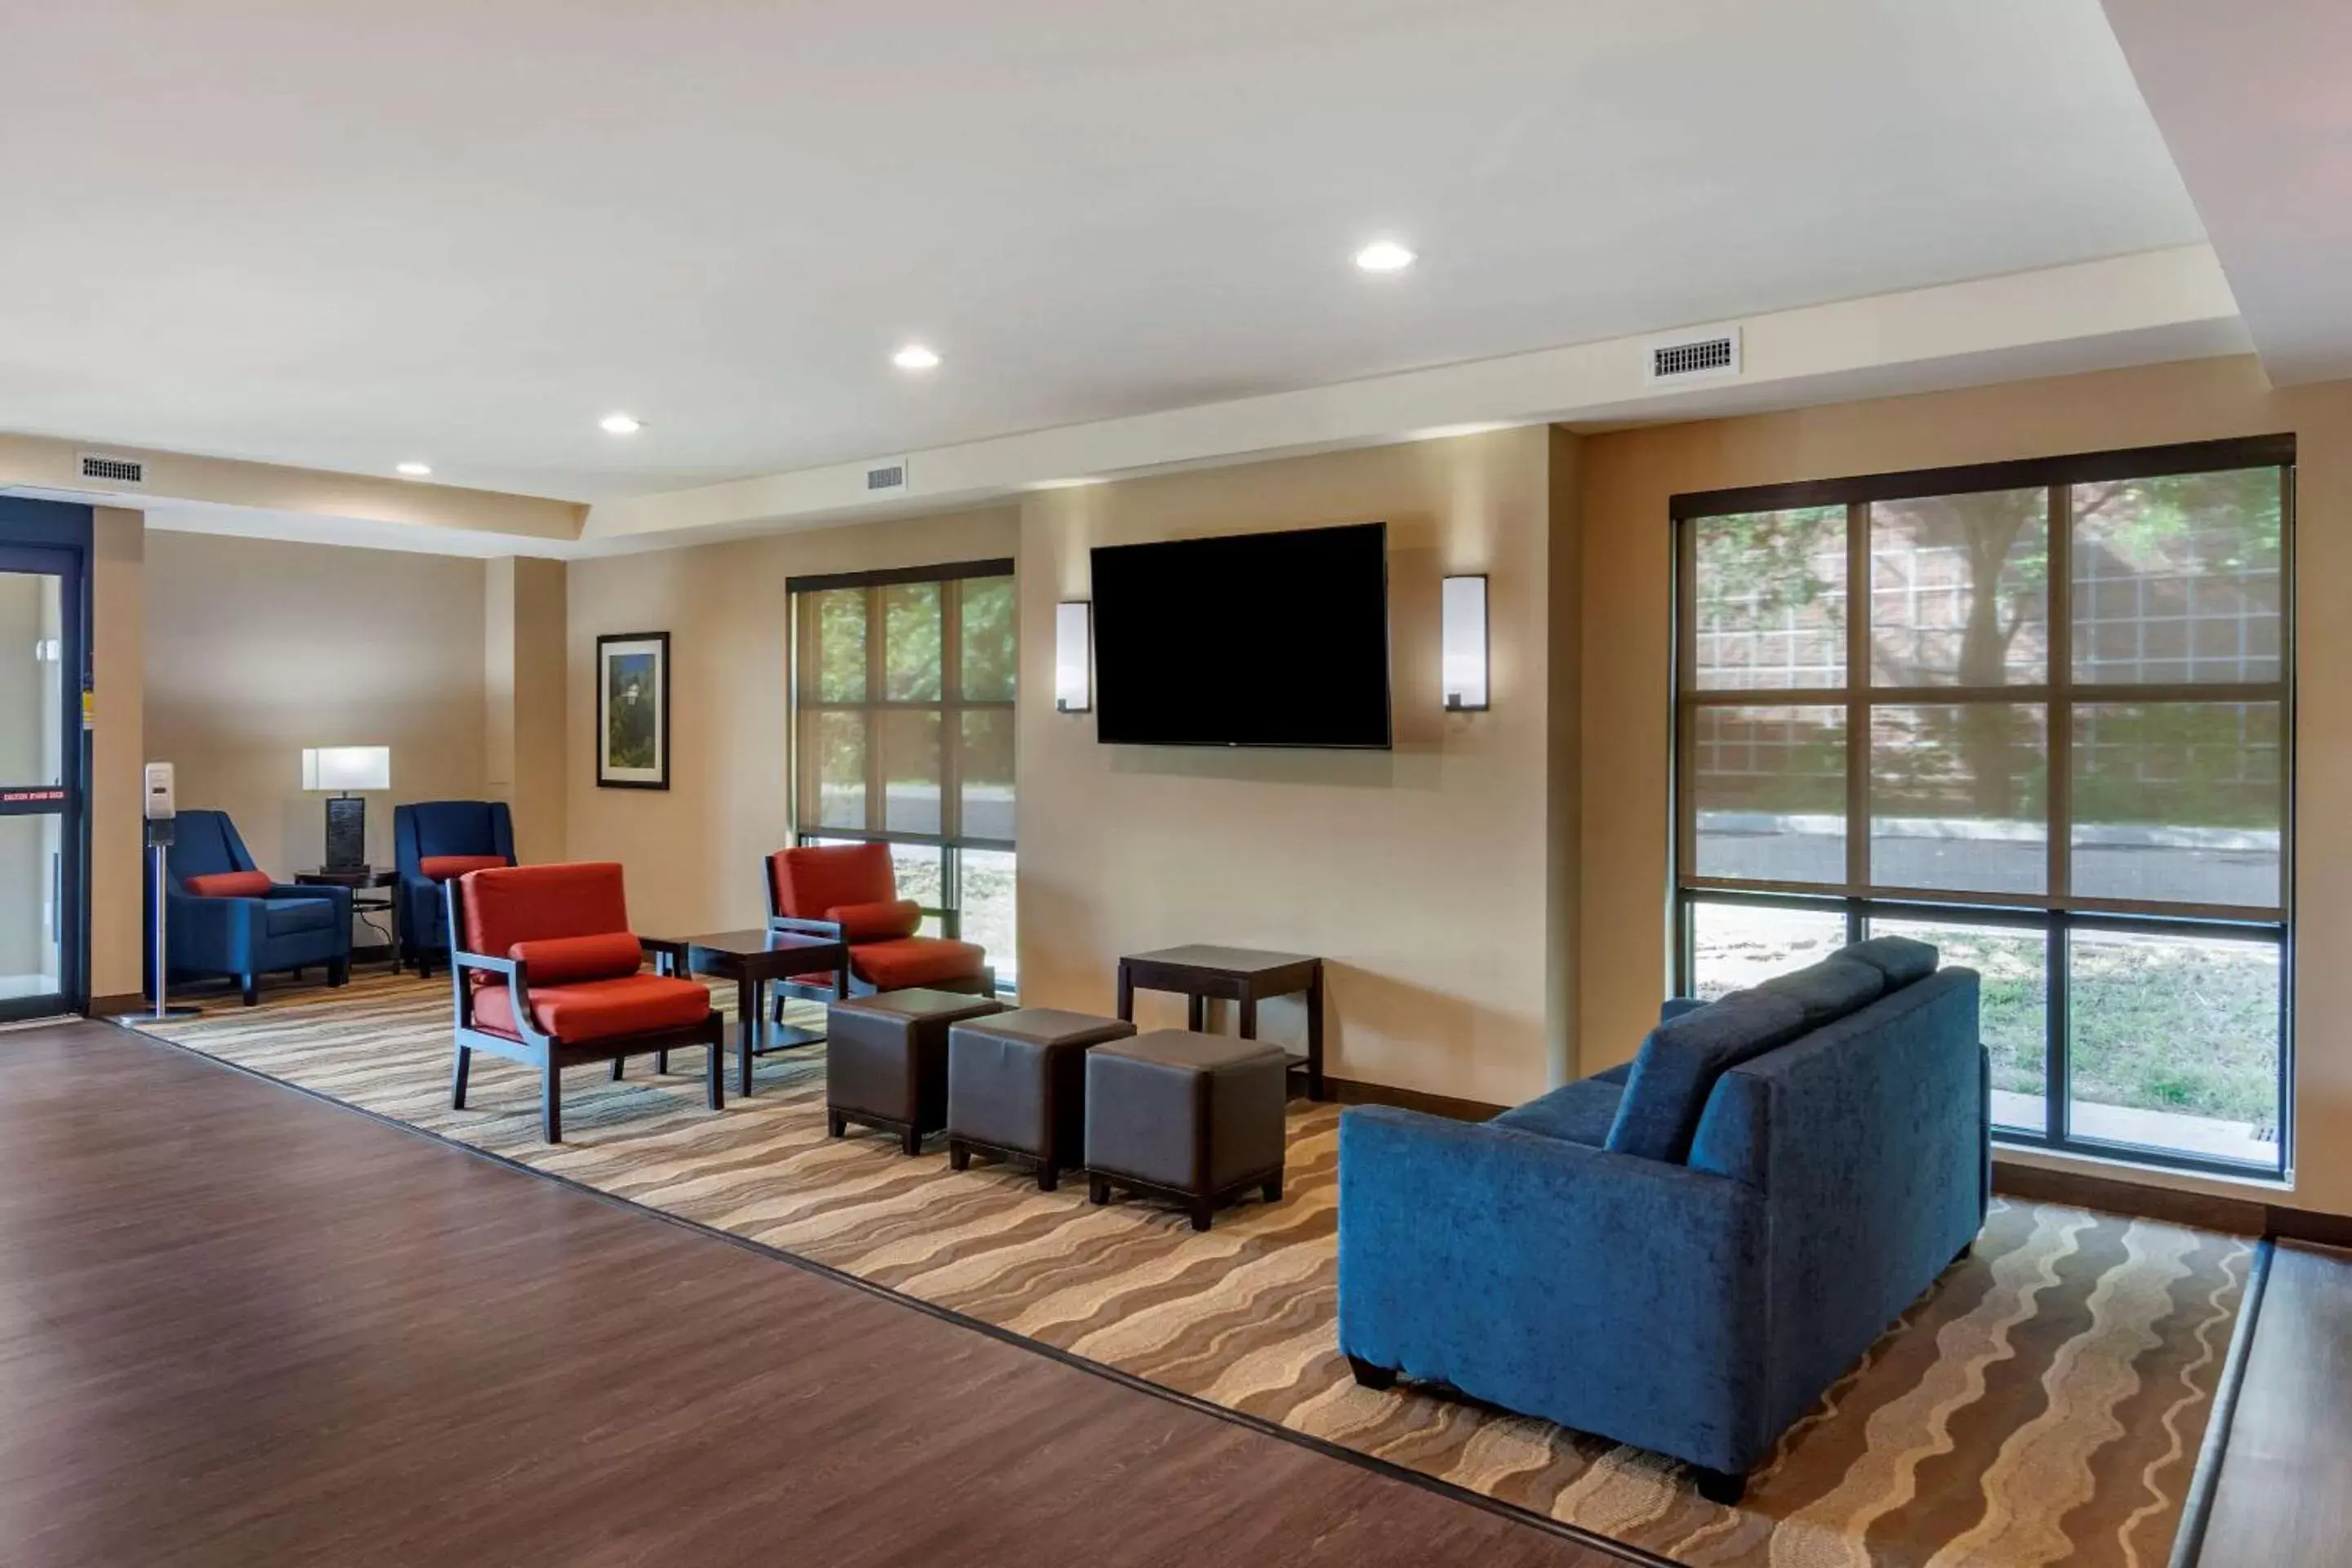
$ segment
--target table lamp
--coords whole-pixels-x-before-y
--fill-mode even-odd
[[[366,870],[364,802],[351,792],[390,788],[390,750],[383,746],[342,746],[305,749],[302,753],[303,789],[308,792],[337,792],[326,804],[324,870],[338,872]]]

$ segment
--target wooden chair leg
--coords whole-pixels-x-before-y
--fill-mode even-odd
[[[465,1110],[470,1064],[471,1047],[460,1045],[456,1047],[452,1073],[451,1104],[453,1109]]]
[[[1195,1232],[1206,1232],[1212,1228],[1216,1206],[1213,1200],[1202,1198],[1195,1201],[1191,1206],[1191,1226]]]
[[[902,1133],[902,1152],[908,1156],[919,1155],[921,1152],[922,1135],[918,1130],[910,1127]]]
[[[610,1069],[610,1080],[617,1082],[623,1080],[625,1076],[625,1058],[616,1057],[612,1059]]]
[[[240,976],[242,1005],[248,1007],[257,1005],[258,1001],[258,976],[251,972]]]
[[[669,1053],[666,1050],[656,1052],[656,1068],[657,1075],[665,1075],[669,1071],[668,1059]]]
[[[846,1118],[840,1113],[828,1111],[827,1118],[828,1136],[836,1139],[845,1137],[846,1129]]]
[[[706,1079],[708,1108],[714,1111],[723,1110],[725,1102],[724,1076],[724,1030],[707,1046]]]
[[[542,1130],[545,1142],[553,1144],[562,1142],[561,1071],[557,1065],[551,1059],[544,1068],[542,1088]]]

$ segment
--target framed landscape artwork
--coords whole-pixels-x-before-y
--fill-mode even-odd
[[[669,788],[669,636],[668,632],[604,635],[597,638],[597,784],[601,787],[662,789]]]

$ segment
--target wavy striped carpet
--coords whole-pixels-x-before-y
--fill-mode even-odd
[[[1736,1511],[1705,1503],[1673,1463],[1527,1419],[1409,1390],[1376,1394],[1354,1386],[1333,1341],[1337,1108],[1294,1103],[1286,1198],[1230,1210],[1203,1236],[1173,1212],[1130,1202],[1092,1208],[1079,1182],[1045,1195],[1026,1176],[990,1166],[952,1173],[942,1152],[908,1160],[882,1137],[825,1138],[821,1050],[764,1058],[753,1099],[709,1114],[691,1054],[659,1082],[643,1061],[618,1085],[595,1068],[567,1075],[565,1146],[538,1142],[536,1077],[513,1064],[477,1056],[469,1110],[448,1109],[446,986],[383,976],[355,980],[345,991],[282,990],[254,1010],[217,1005],[203,1018],[137,1026],[176,1043],[629,1200],[788,1251],[1155,1382],[1422,1471],[1698,1568],[1941,1568],[1999,1563],[2161,1568],[2169,1552],[2252,1255],[2245,1240],[2062,1207],[2001,1203],[1974,1256],[1948,1274],[1787,1438]]]

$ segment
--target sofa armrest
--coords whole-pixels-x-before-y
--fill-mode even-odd
[[[1387,1108],[1351,1108],[1340,1131],[1339,1342],[1347,1354],[1415,1380],[1448,1383],[1481,1399],[1730,1472],[1745,1472],[1769,1445],[1762,1395],[1768,1385],[1767,1215],[1762,1194],[1717,1175],[1489,1124],[1470,1124]]]

